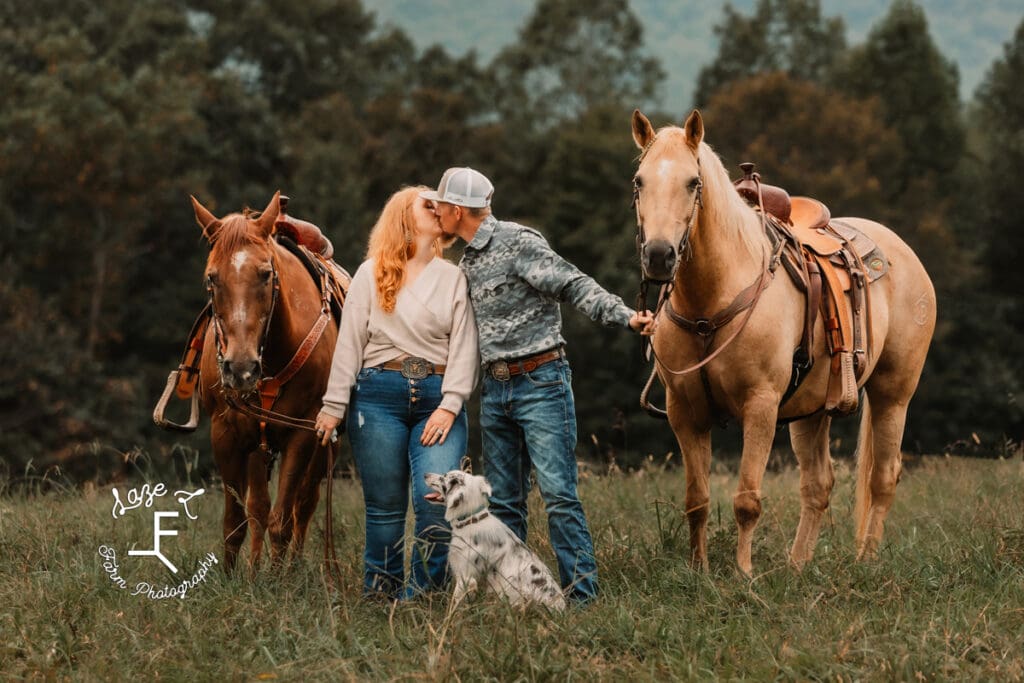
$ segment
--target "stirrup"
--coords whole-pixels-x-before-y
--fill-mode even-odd
[[[153,420],[156,425],[165,429],[184,432],[193,432],[197,429],[199,422],[198,392],[193,392],[191,397],[190,414],[188,422],[184,424],[179,424],[165,418],[164,414],[169,400],[177,385],[181,369],[172,371],[169,375],[166,386],[153,412]]]
[[[853,352],[844,351],[839,353],[839,373],[830,375],[825,408],[828,413],[839,416],[848,415],[856,411],[859,403],[858,389],[854,369]]]

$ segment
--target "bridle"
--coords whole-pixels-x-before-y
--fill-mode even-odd
[[[270,284],[272,288],[270,306],[264,322],[257,354],[257,366],[262,373],[264,351],[277,301],[280,291],[280,282],[273,255],[270,260],[271,270]],[[226,349],[226,343],[224,337],[222,319],[217,310],[214,299],[214,285],[209,279],[206,284],[215,338],[215,344],[217,352],[217,365],[223,387],[223,373],[224,353]]]
[[[640,290],[637,301],[637,310],[645,310],[649,286],[652,282],[661,285],[654,313],[655,320],[662,313],[681,329],[698,337],[702,343],[701,357],[696,363],[679,370],[672,369],[658,357],[649,338],[642,338],[640,350],[647,361],[652,355],[656,364],[641,393],[640,399],[641,407],[652,416],[666,418],[668,413],[653,406],[647,399],[659,366],[670,375],[679,376],[700,370],[702,382],[709,400],[709,405],[713,406],[706,366],[737,338],[748,322],[762,293],[773,280],[774,268],[778,255],[766,260],[756,280],[736,296],[730,305],[709,318],[689,320],[674,311],[669,300],[684,253],[691,258],[690,239],[697,215],[698,207],[703,208],[703,180],[700,168],[699,152],[696,157],[698,172],[694,184],[694,198],[684,230],[677,247],[677,256],[668,280],[651,279],[643,270],[643,247],[646,241],[639,209],[640,186],[634,176],[632,204],[637,214],[637,247],[641,262]],[[744,311],[746,312],[739,325],[728,339],[712,352],[711,348],[716,332]],[[642,162],[654,142],[653,138],[642,151],[638,163]],[[764,215],[762,206],[762,227],[764,224]]]
[[[646,243],[646,236],[640,214],[639,204],[641,187],[638,178],[634,176],[631,206],[636,212],[637,231],[636,236],[636,244],[641,263],[641,286],[644,293],[650,283],[671,285],[674,281],[684,253],[689,254],[689,241],[699,208],[703,208],[702,192],[703,188],[703,177],[701,172],[699,155],[697,157],[697,176],[693,182],[694,196],[684,230],[676,247],[677,256],[669,277],[664,280],[651,278],[644,272],[642,263],[643,255],[643,249]],[[641,164],[653,141],[641,153],[639,160]]]
[[[703,176],[701,171],[699,155],[696,155],[697,175],[693,182],[694,196],[684,230],[676,247],[677,257],[667,280],[649,278],[643,266],[643,249],[647,241],[639,206],[641,186],[635,174],[633,181],[631,208],[635,209],[637,226],[636,241],[637,251],[640,263],[640,289],[637,299],[636,311],[646,310],[649,286],[653,283],[661,286],[653,315],[657,318],[674,285],[675,279],[685,252],[689,258],[692,254],[690,248],[690,238],[698,213],[698,208],[703,209]],[[653,351],[649,337],[641,337],[641,353],[648,361]],[[652,138],[644,148],[638,159],[638,166],[643,162],[656,138]]]
[[[280,289],[279,277],[273,256],[271,260],[272,298],[261,337],[257,360],[261,375],[257,383],[259,405],[226,391],[223,385],[223,335],[219,316],[213,304],[212,287],[209,283],[211,316],[214,324],[218,366],[222,376],[221,384],[223,396],[229,407],[259,421],[260,433],[260,449],[266,453],[270,452],[266,434],[266,427],[268,423],[315,432],[315,421],[291,416],[272,410],[281,389],[303,366],[318,343],[331,319],[331,290],[327,284],[325,271],[320,272],[321,309],[320,314],[286,366],[272,377],[262,376],[264,351]]]

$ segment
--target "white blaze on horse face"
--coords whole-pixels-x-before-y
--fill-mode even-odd
[[[248,259],[248,255],[246,251],[242,250],[239,250],[232,256],[231,261],[237,272],[240,273],[244,265]]]
[[[666,179],[672,176],[676,165],[676,161],[672,159],[662,159],[659,163],[657,169],[657,174],[660,179]]]

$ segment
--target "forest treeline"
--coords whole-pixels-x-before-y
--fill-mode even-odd
[[[398,28],[381,29],[361,0],[21,0],[0,6],[0,330],[0,454],[11,472],[52,463],[119,462],[132,455],[160,459],[187,452],[209,464],[203,433],[190,437],[160,432],[150,413],[206,295],[200,280],[207,249],[191,214],[190,193],[219,214],[265,203],[277,188],[291,197],[290,213],[320,225],[336,245],[336,260],[353,271],[362,258],[369,229],[389,194],[405,184],[434,184],[448,165],[473,165],[495,180],[494,213],[539,228],[559,252],[632,304],[639,286],[629,186],[637,154],[629,132],[630,111],[659,91],[668,69],[645,50],[641,24],[620,0],[540,0],[514,40],[484,64],[473,52],[456,58],[439,45],[420,50]],[[719,48],[701,69],[693,105],[703,112],[709,141],[735,175],[739,161],[755,161],[766,181],[827,202],[835,215],[863,215],[890,225],[919,253],[937,286],[940,322],[908,424],[905,448],[920,452],[1006,453],[1023,438],[1024,271],[1017,262],[1024,239],[1017,203],[1019,177],[1024,177],[1024,22],[969,102],[959,100],[957,70],[929,35],[927,15],[913,1],[896,0],[860,44],[848,44],[841,18],[823,16],[818,0],[759,0],[750,15],[726,5],[715,31]],[[581,457],[615,458],[624,466],[677,449],[668,428],[640,412],[637,398],[648,371],[635,336],[604,329],[566,308],[564,314],[578,403]],[[677,115],[648,111],[656,126],[680,122]]]

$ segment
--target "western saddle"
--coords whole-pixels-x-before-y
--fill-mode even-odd
[[[335,322],[340,325],[342,310],[351,278],[348,272],[333,260],[333,245],[316,224],[290,216],[286,213],[289,197],[282,195],[280,199],[280,213],[275,223],[274,236],[278,243],[297,257],[320,288],[324,300],[328,301]],[[171,372],[165,389],[154,411],[153,417],[156,424],[165,429],[190,432],[198,427],[198,397],[196,393],[200,369],[200,361],[206,335],[212,316],[212,303],[208,302],[193,324],[178,369]],[[166,407],[172,393],[180,400],[191,401],[190,417],[186,424],[177,424],[165,417]]]
[[[838,219],[833,219],[827,206],[818,200],[806,197],[792,197],[782,188],[762,183],[753,163],[739,164],[744,176],[733,184],[741,196],[766,218],[765,224],[782,264],[798,288],[805,293],[806,304],[805,323],[801,342],[794,355],[794,373],[783,402],[794,393],[812,365],[813,333],[817,313],[821,312],[831,365],[824,410],[833,415],[848,415],[858,408],[858,383],[867,367],[871,354],[870,302],[868,285],[888,273],[888,262],[881,250],[868,236]]]

